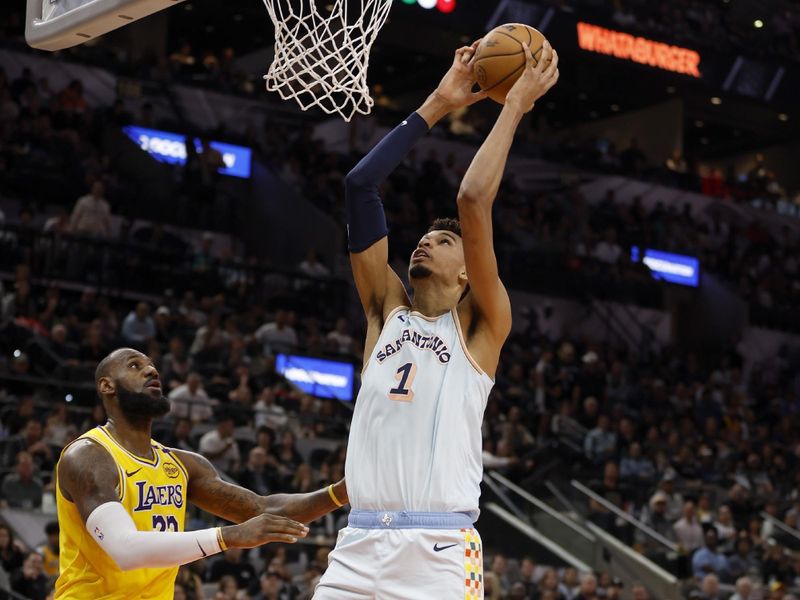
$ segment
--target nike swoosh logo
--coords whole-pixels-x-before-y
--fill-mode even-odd
[[[200,544],[199,541],[196,540],[196,542],[201,551],[203,557],[207,557],[208,556]]]
[[[402,121],[401,126],[406,126],[408,124],[407,120],[403,120],[405,121]]]
[[[457,544],[452,544],[440,547],[437,542],[437,544],[435,544],[433,548],[434,552],[438,552],[459,545]]]
[[[125,472],[126,476],[129,477],[133,476],[134,475],[139,472],[142,468],[141,466],[140,468],[130,472],[126,471]]]

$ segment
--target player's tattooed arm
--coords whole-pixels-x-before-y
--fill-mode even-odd
[[[58,464],[57,477],[59,488],[64,497],[75,504],[84,523],[95,509],[105,503],[120,501],[119,489],[120,479],[118,468],[108,452],[95,442],[84,438],[75,442],[67,449]]]
[[[281,515],[300,522],[308,523],[338,508],[326,489],[304,494],[277,494],[269,496],[260,496],[252,491],[221,479],[217,471],[209,461],[199,454],[174,449],[172,450],[186,467],[189,475],[188,490],[188,500],[200,508],[219,517],[235,523],[240,523],[265,512]],[[334,486],[334,494],[341,503],[347,503],[346,485],[341,481]]]
[[[303,523],[311,522],[340,507],[333,501],[327,487],[314,492],[299,494],[274,494],[264,498],[267,512],[278,514]],[[343,479],[333,485],[333,494],[341,504],[348,503],[348,499],[345,480]]]

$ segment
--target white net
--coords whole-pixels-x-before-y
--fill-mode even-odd
[[[284,100],[295,99],[304,111],[316,105],[329,114],[339,114],[348,122],[356,112],[368,115],[374,103],[367,88],[367,75],[370,49],[389,14],[392,0],[332,0],[320,10],[314,0],[264,0],[265,4],[275,28],[275,57],[265,78],[267,90],[278,92]]]

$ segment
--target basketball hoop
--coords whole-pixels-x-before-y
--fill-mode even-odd
[[[331,0],[326,9],[330,9],[330,15],[321,14],[313,0],[263,0],[275,28],[275,57],[265,77],[267,90],[278,92],[284,100],[295,99],[304,111],[316,105],[329,114],[340,114],[348,123],[355,113],[368,114],[374,104],[367,86],[367,75],[370,49],[389,14],[392,0]]]

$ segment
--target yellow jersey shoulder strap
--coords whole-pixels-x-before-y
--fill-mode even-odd
[[[117,446],[112,445],[113,439],[98,426],[86,432],[65,446],[62,450],[59,456],[59,462],[69,447],[76,442],[83,439],[87,439],[97,444],[107,451],[117,468],[119,477],[119,482],[117,486],[117,493],[121,502],[125,497],[124,473],[123,468],[116,456],[115,449]],[[56,473],[56,486],[57,484],[57,473],[58,469],[56,465],[55,475]]]

